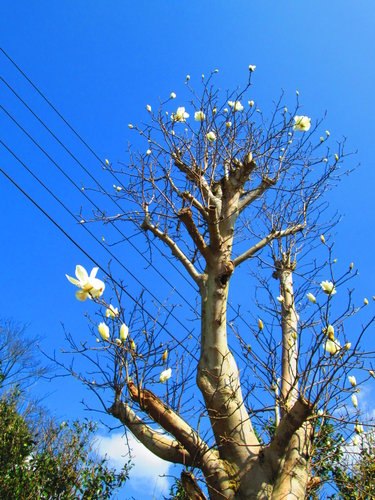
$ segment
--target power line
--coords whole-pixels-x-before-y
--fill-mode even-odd
[[[6,52],[4,49],[0,48],[0,50],[11,63],[15,67],[42,98],[53,110],[74,134],[104,167],[105,163],[82,137],[70,124],[52,103],[44,94]],[[85,171],[93,179],[96,184],[100,186],[98,182],[82,164],[55,135],[35,113],[31,109],[5,80],[1,78],[3,82],[16,96],[49,132],[55,139]],[[112,224],[120,233],[128,243],[130,243],[136,250],[162,278],[189,306],[193,310],[192,306],[178,290],[160,272],[130,240],[130,239],[119,230],[115,224]],[[197,290],[193,284],[186,277],[151,239],[150,242],[169,263],[196,292]],[[116,180],[118,182],[124,187],[122,183],[114,173],[112,170],[107,170]],[[250,329],[252,328],[242,316],[239,316],[244,324]],[[105,193],[119,208],[123,208],[106,192]],[[236,310],[230,302],[228,304],[231,309],[237,314]],[[86,196],[86,197],[92,204],[93,202]]]
[[[93,206],[100,212],[100,208],[91,199],[74,181],[44,149],[0,103],[0,108],[21,130],[43,153],[56,167]],[[165,307],[162,302],[158,299],[156,295],[145,286],[131,270],[127,268],[123,262],[119,260],[117,256],[112,252],[89,230],[85,224],[82,224],[91,235],[116,261],[131,277],[151,295],[151,297],[159,303],[161,307]],[[172,313],[170,313],[173,318],[187,331],[189,336],[193,334],[177,316]],[[123,234],[112,221],[110,221],[111,225],[125,238]],[[47,187],[42,183],[41,183],[44,188]],[[61,203],[64,208],[66,209],[65,205]],[[19,160],[14,154],[13,156]],[[38,179],[35,175],[34,179]],[[25,164],[20,162],[23,166]],[[71,214],[70,210],[67,211]],[[193,337],[197,340],[196,336]]]
[[[24,190],[0,167],[0,172],[41,212],[72,242],[75,246],[99,268],[100,268],[105,275],[109,278],[134,302],[139,305],[139,301],[134,297],[116,280],[80,245],[37,203],[28,193]],[[177,339],[166,327],[159,322],[160,321],[142,305],[140,305],[141,309],[154,321],[179,345],[188,353],[194,357],[195,361],[199,362],[196,357],[184,346],[182,342]],[[0,140],[0,144],[8,150],[20,163],[24,165],[22,161],[10,150],[4,142]],[[66,210],[70,210],[60,201],[59,201]],[[92,236],[96,239],[96,237],[89,231]],[[49,192],[48,188],[46,188]]]

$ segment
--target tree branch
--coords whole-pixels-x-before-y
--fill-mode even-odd
[[[209,248],[204,239],[200,233],[193,219],[191,209],[188,207],[182,209],[178,211],[178,216],[185,226],[190,236],[198,249],[208,263],[212,258],[212,254]]]
[[[154,236],[158,238],[162,241],[171,249],[172,253],[182,264],[193,279],[199,285],[201,281],[201,276],[196,269],[192,263],[189,259],[179,247],[172,238],[171,238],[164,232],[158,229],[155,225],[150,222],[147,212],[143,223],[141,227],[145,230],[149,230]]]
[[[189,452],[185,450],[179,442],[171,439],[156,431],[143,422],[130,407],[126,402],[116,401],[108,411],[112,415],[123,423],[144,446],[158,457],[169,462],[187,465],[192,465],[193,461]]]
[[[306,421],[312,413],[313,405],[311,403],[300,396],[289,412],[285,413],[281,420],[279,425],[276,430],[274,437],[271,442],[265,450],[265,455],[271,462],[273,466],[277,468],[279,463],[284,457],[287,451],[293,435]]]
[[[127,385],[132,400],[138,403],[141,409],[146,412],[149,416],[165,430],[177,439],[189,453],[195,463],[200,465],[213,455],[218,459],[218,453],[206,444],[193,429],[190,425],[165,404],[153,393],[146,389],[138,389],[134,382],[130,380]]]
[[[299,224],[291,227],[287,229],[278,231],[274,230],[248,250],[233,260],[234,267],[236,267],[246,260],[250,258],[260,250],[266,246],[269,242],[275,239],[294,234],[304,229],[306,224],[304,222],[303,224]]]
[[[262,196],[263,193],[270,187],[276,184],[276,180],[266,177],[262,179],[262,180],[258,187],[248,192],[241,198],[238,209],[239,213],[242,211],[257,199]]]

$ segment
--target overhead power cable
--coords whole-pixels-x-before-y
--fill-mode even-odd
[[[0,48],[0,50],[4,55],[26,80],[59,117],[80,141],[103,166],[105,166],[104,162],[93,149],[71,125],[51,102],[26,74],[6,52],[4,49]],[[89,175],[98,185],[98,182],[87,170],[81,163],[55,135],[45,124],[18,95],[2,77],[1,79],[16,96],[49,132],[55,139],[70,155]],[[197,291],[196,287],[186,277],[181,271],[161,250],[152,240],[149,241],[168,262],[195,291]],[[126,235],[122,234],[125,240],[131,244],[138,252],[156,271],[161,276],[163,280],[167,282],[166,278],[152,263],[130,240]],[[178,289],[168,282],[169,286],[192,308],[191,304],[185,298],[178,290]],[[107,170],[116,180],[122,186],[122,181],[118,178],[112,170]],[[241,314],[239,317],[244,324],[251,330],[251,327]],[[107,193],[106,193],[112,201],[120,208],[122,207]],[[229,307],[237,314],[236,310],[230,302]]]
[[[0,172],[42,213],[46,217],[63,233],[65,237],[66,237],[87,257],[112,281],[135,303],[139,305],[143,311],[165,331],[169,336],[198,362],[197,358],[185,347],[183,343],[176,338],[155,316],[142,305],[140,305],[138,300],[131,294],[101,266],[95,258],[94,258],[80,245],[64,230],[62,226],[55,221],[26,191],[10,176],[0,167]],[[17,160],[31,172],[15,154],[4,142],[0,140],[0,144],[8,150]],[[65,209],[70,212],[68,208],[59,200],[54,196]],[[53,195],[53,194],[45,185],[44,187]],[[86,228],[95,239],[97,238]],[[74,214],[70,214],[74,217]]]

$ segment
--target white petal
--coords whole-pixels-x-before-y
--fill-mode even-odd
[[[80,286],[80,282],[76,279],[71,277],[66,274],[67,279],[73,284],[77,286]]]
[[[75,274],[79,281],[83,283],[86,283],[88,280],[88,274],[86,270],[83,266],[79,265],[76,266]]]
[[[91,272],[90,275],[90,280],[94,279],[95,278],[97,273],[99,269],[98,267],[94,267]]]

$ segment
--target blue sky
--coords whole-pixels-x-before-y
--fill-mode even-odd
[[[371,62],[371,52],[375,44],[375,6],[371,0],[354,2],[342,0],[304,2],[246,1],[186,2],[116,1],[14,2],[3,0],[0,5],[0,44],[61,112],[101,158],[127,161],[127,142],[134,140],[126,124],[146,119],[145,104],[155,105],[173,91],[182,95],[186,73],[190,74],[192,83],[215,68],[219,68],[218,83],[223,90],[245,83],[249,64],[255,64],[254,95],[264,108],[285,89],[287,99],[292,101],[298,88],[304,113],[316,120],[328,111],[325,124],[334,142],[347,136],[347,150],[358,150],[358,155],[348,158],[346,167],[361,165],[349,178],[345,178],[330,198],[330,205],[344,216],[335,236],[338,262],[355,262],[361,273],[356,285],[359,296],[374,296],[374,236],[372,216],[374,209],[373,187],[375,178],[372,148],[374,132],[374,67]],[[74,302],[72,286],[64,278],[65,273],[73,274],[76,262],[91,268],[91,263],[1,175],[0,188],[1,265],[4,289],[1,315],[29,325],[30,334],[40,337],[43,348],[50,352],[63,346],[62,324],[78,337],[86,335],[85,311],[94,312],[93,304]],[[7,143],[76,214],[84,202],[81,193],[66,182],[52,165],[0,110],[0,139]],[[103,176],[100,165],[0,53],[1,75],[48,124],[94,176]],[[0,165],[91,254],[96,256],[105,268],[108,256],[21,168],[0,146]],[[0,104],[7,108],[79,185],[85,184],[87,177],[0,82]],[[80,403],[83,394],[81,385],[65,379],[40,384],[39,391],[50,393],[46,403],[62,418],[86,415]],[[151,271],[145,271],[139,256],[123,246],[118,254],[133,269],[138,269],[142,280],[163,300],[167,292]],[[123,269],[118,271],[136,294],[138,287]],[[98,237],[107,236],[99,226],[96,230]]]

